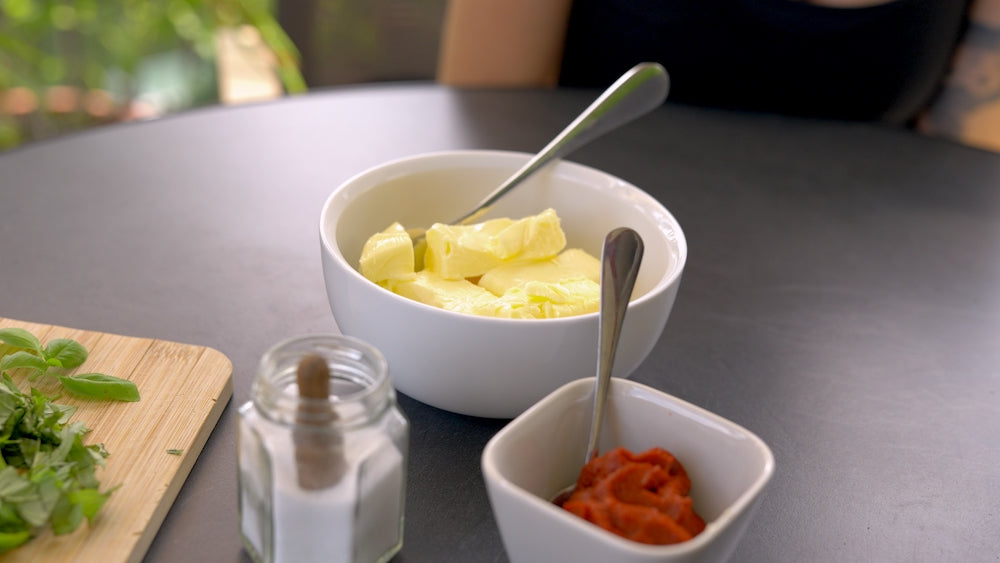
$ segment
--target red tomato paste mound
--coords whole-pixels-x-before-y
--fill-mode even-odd
[[[637,542],[660,545],[678,543],[693,538],[705,528],[704,520],[694,511],[692,499],[688,495],[692,483],[683,466],[672,454],[660,448],[654,448],[635,455],[623,448],[617,448],[591,460],[582,470],[574,490],[569,498],[562,504],[563,508],[611,532]]]

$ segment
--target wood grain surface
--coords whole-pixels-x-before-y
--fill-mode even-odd
[[[56,537],[47,531],[23,546],[0,557],[3,562],[33,561],[116,562],[141,560],[232,394],[232,364],[226,356],[212,348],[145,338],[138,338],[0,318],[0,328],[16,326],[29,330],[44,343],[53,338],[72,338],[84,345],[90,353],[87,361],[72,373],[100,372],[134,381],[142,394],[140,402],[126,403],[79,399],[61,391],[57,382],[38,380],[34,385],[51,396],[60,395],[56,402],[79,406],[72,419],[81,421],[91,429],[86,443],[103,443],[110,454],[105,467],[97,471],[103,490],[118,486],[90,526],[85,522],[73,533]],[[29,383],[15,376],[15,381],[26,391]],[[179,456],[169,450],[180,450]]]

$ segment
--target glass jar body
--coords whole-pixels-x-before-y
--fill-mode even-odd
[[[264,562],[306,561],[357,562],[388,561],[402,546],[409,423],[398,407],[383,356],[368,344],[348,337],[332,335],[296,338],[276,345],[262,357],[249,399],[239,410],[238,448],[240,532],[245,547],[254,560]],[[316,407],[316,399],[299,398],[295,376],[299,361],[308,354],[325,358],[330,374],[331,392],[325,407],[336,415],[332,418],[310,417],[306,406]],[[316,484],[315,474],[324,477]]]

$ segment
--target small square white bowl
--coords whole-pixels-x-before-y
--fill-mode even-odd
[[[696,512],[706,521],[706,529],[688,542],[662,546],[647,545],[622,538],[562,509],[549,501],[560,491],[575,482],[583,463],[592,408],[594,377],[566,383],[510,422],[489,441],[482,455],[482,467],[488,494],[507,554],[513,562],[559,561],[590,562],[658,562],[725,561],[732,553],[774,471],[773,453],[760,438],[736,424],[696,406],[648,386],[626,379],[612,378],[600,445],[601,453],[620,445],[636,453],[658,446],[671,452],[684,466],[692,481],[691,495]]]

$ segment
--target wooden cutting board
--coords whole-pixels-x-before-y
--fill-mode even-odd
[[[3,563],[22,561],[63,561],[109,563],[142,559],[232,394],[232,364],[226,356],[211,348],[152,339],[129,337],[19,321],[0,317],[0,327],[19,327],[29,330],[43,342],[62,337],[76,339],[89,350],[88,360],[73,373],[101,372],[136,382],[141,395],[140,402],[126,403],[76,399],[64,392],[56,402],[79,406],[72,420],[80,420],[91,429],[87,443],[103,443],[110,454],[104,467],[96,472],[104,490],[118,486],[90,526],[85,522],[73,533],[57,537],[47,531],[23,546],[0,557]],[[37,387],[51,396],[60,394],[58,383],[40,381],[35,382]],[[15,377],[15,381],[26,391],[28,384]],[[168,450],[181,450],[178,456]]]

